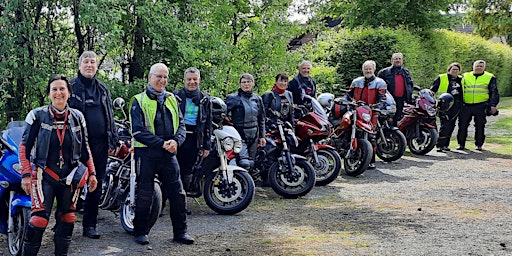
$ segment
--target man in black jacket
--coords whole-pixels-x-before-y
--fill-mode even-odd
[[[310,77],[310,73],[312,66],[311,61],[304,60],[298,67],[299,74],[296,75],[289,83],[287,90],[291,92],[293,96],[293,101],[296,106],[300,108],[304,105],[304,95],[308,95],[316,99],[316,84],[314,80]],[[296,118],[299,118],[300,111],[296,111]],[[310,112],[309,108],[306,112]]]
[[[393,118],[393,126],[397,126],[397,122],[401,119],[403,112],[404,102],[411,102],[413,87],[414,83],[409,70],[403,67],[403,53],[393,53],[391,59],[392,65],[379,71],[377,76],[381,78],[385,81],[387,85],[387,89],[391,94],[394,98],[396,103],[396,112]]]
[[[105,175],[109,149],[115,150],[118,142],[118,137],[114,121],[111,95],[107,86],[96,77],[98,66],[97,55],[91,51],[86,51],[79,57],[79,69],[78,76],[71,80],[72,90],[72,94],[68,101],[70,107],[78,109],[84,114],[87,126],[90,127],[89,131],[89,143],[97,176],[98,184],[99,189],[88,193],[83,204],[83,208],[84,214],[82,223],[84,236],[95,239],[100,238],[100,235],[96,229],[97,221],[99,200],[102,192],[102,185]]]
[[[185,190],[189,191],[193,175],[192,171],[194,165],[199,157],[205,158],[208,156],[211,149],[210,141],[212,133],[212,111],[211,107],[210,96],[200,90],[200,80],[201,82],[200,71],[196,68],[192,67],[185,70],[184,75],[184,88],[174,93],[179,97],[179,107],[184,116],[184,121],[186,129],[186,138],[184,142],[180,147],[177,154],[177,159],[180,166],[181,178]]]

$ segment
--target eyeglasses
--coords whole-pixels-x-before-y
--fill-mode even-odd
[[[239,84],[248,84],[254,82],[250,80],[244,80],[239,82],[241,83]]]
[[[168,76],[161,75],[157,75],[153,74],[157,79],[163,79],[167,80],[168,78]]]

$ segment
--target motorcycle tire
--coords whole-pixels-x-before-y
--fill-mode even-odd
[[[8,246],[10,255],[17,256],[22,254],[23,243],[28,225],[30,220],[31,214],[31,209],[27,207],[18,207],[15,212],[13,218],[13,231],[8,234]]]
[[[379,137],[377,140],[377,147],[376,154],[379,158],[385,162],[390,162],[395,161],[401,158],[405,151],[407,143],[405,136],[401,131],[397,130],[383,130],[384,138]]]
[[[244,210],[249,206],[253,199],[255,194],[255,185],[251,176],[246,171],[235,170],[233,173],[233,181],[229,184],[225,184],[227,183],[219,172],[213,172],[208,174],[205,181],[203,193],[205,201],[209,208],[221,215],[233,215]]]
[[[305,195],[311,191],[315,184],[315,172],[313,166],[305,159],[296,159],[294,169],[298,176],[291,176],[289,170],[287,170],[285,166],[280,164],[280,160],[272,164],[268,172],[268,181],[273,190],[279,195],[287,199],[294,199]]]
[[[344,170],[346,175],[354,177],[358,176],[366,171],[371,161],[373,154],[373,149],[371,144],[367,139],[357,138],[357,147],[356,151],[349,156],[345,156],[344,161]]]
[[[424,155],[430,152],[435,146],[437,142],[438,138],[438,134],[437,129],[423,126],[420,126],[420,133],[417,137],[414,133],[412,138],[408,138],[408,146],[411,152],[412,153],[418,155]]]
[[[319,149],[317,152],[318,162],[314,161],[312,154],[308,157],[309,161],[314,168],[315,172],[316,180],[315,186],[324,186],[329,184],[335,180],[338,177],[342,167],[341,162],[341,156],[333,149],[328,148],[324,149]]]
[[[133,235],[134,227],[133,223],[135,215],[135,204],[130,204],[129,194],[129,190],[125,193],[123,203],[120,209],[120,218],[123,229],[128,233]],[[156,181],[154,184],[154,191],[152,201],[152,205],[150,213],[150,229],[155,224],[158,218],[162,208],[162,192],[159,184]]]

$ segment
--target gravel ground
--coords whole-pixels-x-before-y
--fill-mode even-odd
[[[393,163],[377,162],[377,169],[368,171],[356,178],[342,175],[328,186],[315,188],[305,197],[294,200],[281,199],[269,188],[258,188],[255,199],[249,208],[234,216],[218,216],[203,203],[199,204],[189,198],[189,206],[193,213],[189,218],[189,232],[197,239],[194,245],[180,245],[172,242],[172,232],[168,213],[160,218],[150,234],[151,243],[147,247],[133,243],[133,238],[124,232],[116,214],[101,210],[99,230],[103,234],[100,240],[92,240],[81,236],[81,224],[77,223],[69,255],[320,255],[512,255],[512,156],[493,153],[497,145],[485,144],[483,153],[475,150],[468,141],[469,150],[443,153],[432,152],[425,156],[416,156],[407,152],[403,158]],[[53,255],[52,232],[48,230],[45,235],[45,243],[41,249],[40,255]],[[7,255],[6,236],[1,236],[0,241],[0,252]],[[503,116],[512,114],[510,110],[499,114]]]

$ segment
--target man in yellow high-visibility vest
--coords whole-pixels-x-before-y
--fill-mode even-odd
[[[459,145],[458,150],[464,150],[467,136],[467,130],[472,118],[474,118],[475,128],[475,142],[476,150],[481,151],[485,138],[486,109],[490,108],[490,114],[493,115],[497,113],[497,109],[496,107],[499,102],[499,94],[496,79],[492,73],[485,71],[486,62],[482,60],[478,60],[473,63],[473,71],[471,72],[464,73],[462,80],[463,94],[463,107],[459,117],[457,140]]]

